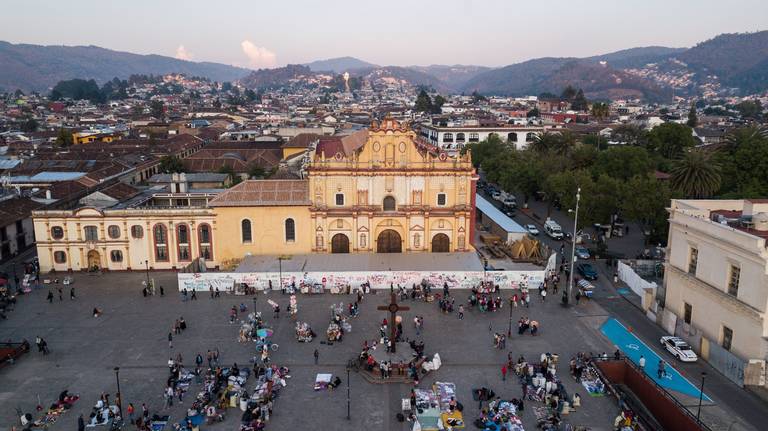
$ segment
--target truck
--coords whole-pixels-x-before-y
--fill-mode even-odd
[[[544,223],[544,229],[547,235],[554,239],[558,240],[562,240],[564,237],[561,226],[553,220],[549,219]]]

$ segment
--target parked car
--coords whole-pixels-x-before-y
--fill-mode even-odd
[[[540,232],[536,226],[532,224],[529,224],[525,226],[525,228],[528,232],[530,234],[535,236],[539,235]]]
[[[694,362],[698,360],[696,353],[691,349],[690,345],[679,337],[671,336],[662,336],[659,343],[677,359],[684,362]]]
[[[576,246],[575,249],[575,255],[580,259],[581,259],[585,260],[590,258],[591,257],[589,251],[586,247],[580,246]]]
[[[587,263],[582,263],[577,265],[577,269],[578,273],[586,279],[591,280],[595,280],[599,277],[597,271],[593,268],[591,264]]]
[[[491,193],[491,195],[492,199],[496,200],[500,200],[501,199],[501,195],[500,192],[496,191],[495,191]]]

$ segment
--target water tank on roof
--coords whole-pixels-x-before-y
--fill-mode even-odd
[[[761,212],[753,215],[752,220],[754,225],[754,229],[760,231],[768,231],[768,213]]]

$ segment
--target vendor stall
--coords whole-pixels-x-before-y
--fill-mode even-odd
[[[582,296],[589,298],[591,298],[593,294],[593,292],[595,288],[589,281],[585,279],[580,279],[577,284],[580,292]]]
[[[296,323],[296,337],[299,342],[309,342],[313,341],[314,337],[316,335],[307,322],[302,322],[300,321]]]

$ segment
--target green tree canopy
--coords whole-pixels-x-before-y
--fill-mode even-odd
[[[648,154],[647,150],[641,147],[627,146],[615,146],[597,154],[597,159],[592,169],[593,174],[597,177],[604,175],[625,181],[637,175],[646,176],[653,170],[653,164]]]
[[[688,116],[688,118],[686,124],[687,126],[693,128],[697,126],[698,122],[697,113],[695,104],[692,104],[689,111]]]
[[[168,155],[161,158],[159,164],[159,168],[160,172],[165,173],[178,173],[185,172],[185,169],[181,160],[179,157],[172,155]]]
[[[712,160],[711,153],[706,150],[696,149],[684,153],[681,158],[675,161],[671,170],[671,185],[674,190],[680,193],[687,198],[701,198],[713,196],[720,188],[721,183],[720,166]]]
[[[692,134],[691,128],[686,125],[671,123],[664,123],[653,128],[649,134],[649,149],[668,159],[674,159],[678,158],[688,149],[696,145],[696,141]]]

